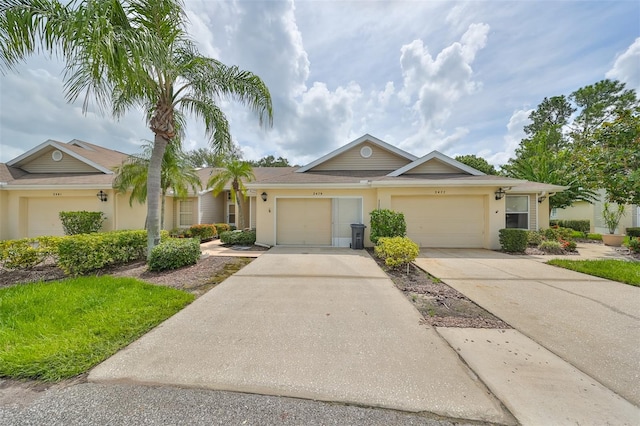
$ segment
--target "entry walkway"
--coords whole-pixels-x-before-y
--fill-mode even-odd
[[[573,422],[579,424],[640,424],[640,325],[640,289],[635,287],[574,272],[544,264],[524,256],[514,256],[487,250],[445,249],[425,249],[415,263],[434,276],[439,278],[515,328],[510,331],[441,329],[441,333],[461,354],[466,361],[523,424],[552,424]]]
[[[90,372],[89,381],[104,383],[136,383],[213,389],[286,396],[430,413],[448,417],[511,424],[516,422],[434,329],[421,324],[421,317],[410,302],[402,295],[366,252],[347,249],[288,249],[276,246],[173,317]]]

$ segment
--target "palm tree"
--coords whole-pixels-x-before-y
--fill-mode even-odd
[[[203,120],[210,143],[217,151],[225,151],[232,145],[228,121],[217,103],[222,99],[233,99],[245,104],[257,113],[260,123],[272,124],[272,105],[269,90],[261,79],[252,73],[201,55],[185,31],[186,20],[182,0],[74,0],[64,4],[59,0],[4,0],[0,8],[0,64],[10,68],[32,53],[42,51],[59,54],[65,61],[65,88],[67,100],[71,102],[83,95],[85,113],[89,100],[95,100],[102,111],[108,107],[115,118],[122,116],[129,108],[140,107],[146,111],[148,124],[154,134],[153,147],[149,163],[147,183],[148,255],[159,241],[160,225],[161,166],[166,148],[181,132],[186,122],[186,115],[190,114]]]
[[[213,187],[213,196],[219,195],[224,190],[226,185],[230,183],[231,191],[231,198],[232,202],[236,203],[238,207],[238,223],[241,227],[244,223],[242,200],[237,197],[241,196],[243,200],[246,196],[245,181],[249,182],[255,179],[252,167],[248,161],[232,160],[223,168],[218,171],[214,170],[207,183],[207,188]]]
[[[202,187],[200,179],[196,171],[191,165],[186,156],[180,149],[179,143],[173,142],[168,145],[163,158],[161,173],[161,228],[164,228],[164,223],[166,196],[169,189],[173,190],[175,196],[179,198],[187,198],[190,189],[195,192]],[[149,160],[152,154],[153,144],[149,142],[143,146],[143,153],[139,155],[132,155],[121,165],[114,168],[116,175],[113,186],[119,193],[125,193],[130,190],[129,202],[130,206],[136,201],[142,204],[147,201],[147,178],[149,166]]]

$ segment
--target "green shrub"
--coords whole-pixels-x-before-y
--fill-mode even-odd
[[[419,246],[409,238],[405,237],[380,237],[377,244],[374,249],[374,252],[377,257],[384,260],[386,265],[393,269],[410,263],[419,255]]]
[[[499,230],[499,240],[503,251],[516,253],[519,252],[523,252],[526,250],[528,243],[528,231],[523,229],[504,228]]]
[[[561,228],[551,228],[544,230],[544,235],[547,240],[559,241],[559,240],[563,239],[567,240],[571,238],[573,232],[570,228],[565,228],[559,227]]]
[[[636,237],[634,238],[630,238],[628,246],[631,251],[635,253],[640,253],[640,237]]]
[[[531,231],[527,231],[527,237],[528,245],[533,246],[537,246],[545,239],[544,235],[541,231],[529,230]]]
[[[209,224],[201,224],[199,225],[194,225],[189,228],[189,230],[191,237],[198,237],[200,240],[202,242],[211,240],[216,234],[216,229],[215,225]]]
[[[589,233],[588,235],[587,233],[587,239],[591,240],[602,241],[602,235],[597,233],[592,233],[594,234]]]
[[[101,233],[73,235],[62,239],[58,246],[58,265],[67,275],[79,275],[111,265],[125,263],[130,261],[144,259],[146,254],[147,243],[146,239],[147,233],[143,229],[133,231],[117,231]]]
[[[60,237],[42,236],[42,237],[19,239],[21,240],[10,240],[0,241],[0,267],[8,270],[33,268],[50,258],[56,259],[58,252],[58,243],[65,237]]]
[[[561,243],[557,241],[553,240],[546,240],[548,241],[543,241],[538,247],[538,249],[546,253],[551,254],[561,254],[563,253],[563,249]]]
[[[229,224],[225,223],[215,223],[214,225],[217,231],[217,233],[219,236],[222,232],[231,231],[231,227]]]
[[[406,234],[406,222],[403,213],[393,211],[386,209],[377,209],[370,212],[371,219],[370,221],[371,225],[370,240],[376,245],[380,237],[404,237]]]
[[[640,227],[630,227],[626,228],[626,234],[630,237],[640,237]]]
[[[232,231],[226,231],[219,234],[220,240],[223,244],[242,245],[253,245],[256,240],[256,234],[255,230],[236,230]]]
[[[563,249],[564,250],[574,252],[572,251],[576,251],[577,245],[574,241],[570,240],[562,240],[558,241]]]
[[[97,232],[102,228],[102,225],[106,217],[102,212],[76,211],[69,211],[65,212],[60,212],[59,216],[62,223],[65,235],[87,234]]]
[[[582,233],[585,237],[590,230],[590,220],[550,220],[550,226],[553,227],[569,228]]]
[[[159,271],[175,269],[185,266],[195,264],[201,256],[200,246],[200,242],[198,238],[170,238],[153,248],[149,260],[149,270],[154,271]]]

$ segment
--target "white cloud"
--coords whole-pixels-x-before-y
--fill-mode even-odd
[[[484,150],[482,156],[485,156],[486,160],[491,164],[498,166],[506,164],[510,158],[514,157],[515,151],[518,147],[521,141],[525,136],[524,127],[530,123],[529,115],[533,112],[533,109],[521,109],[513,112],[513,113],[506,127],[508,132],[503,136],[504,144],[504,150],[490,154],[490,151]]]
[[[460,42],[455,42],[446,47],[433,58],[422,40],[415,40],[409,44],[402,46],[400,60],[403,78],[403,87],[399,94],[400,99],[407,105],[411,105],[414,112],[418,116],[420,127],[418,134],[404,141],[404,145],[410,148],[428,139],[435,148],[443,149],[449,146],[467,133],[462,126],[455,129],[453,134],[447,135],[443,128],[452,113],[457,101],[465,95],[470,95],[480,88],[481,84],[473,80],[473,70],[471,65],[478,51],[485,47],[489,26],[485,24],[472,24],[462,36]]]
[[[617,57],[612,69],[606,73],[606,77],[619,80],[626,83],[627,88],[640,92],[640,36],[629,46],[627,50]]]

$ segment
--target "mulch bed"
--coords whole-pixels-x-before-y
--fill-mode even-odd
[[[408,273],[406,267],[395,269],[390,269],[370,251],[372,256],[398,288],[414,305],[423,316],[425,324],[438,327],[511,329],[509,325],[476,304],[457,290],[434,278],[413,264],[409,266]]]

